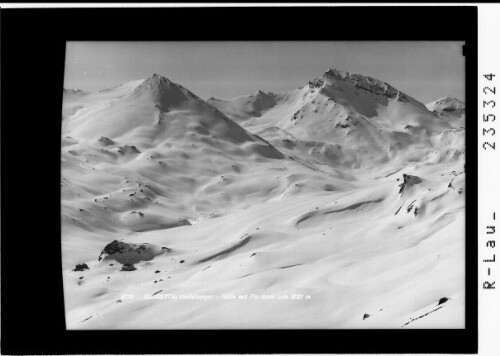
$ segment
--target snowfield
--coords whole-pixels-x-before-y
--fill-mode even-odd
[[[349,328],[465,328],[465,105],[449,96],[426,105],[380,80],[332,69],[301,87],[284,93],[258,93],[229,100],[211,98],[205,101],[187,89],[159,75],[95,93],[72,90],[64,91],[61,150],[62,238],[64,290],[67,328],[74,329]]]

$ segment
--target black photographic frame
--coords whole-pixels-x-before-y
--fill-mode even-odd
[[[477,8],[473,6],[367,6],[335,7],[329,6],[293,7],[234,7],[9,9],[2,11],[1,47],[2,57],[1,140],[2,282],[1,347],[4,354],[111,354],[280,353],[476,353],[478,334],[477,303],[477,169],[478,144],[477,139]],[[362,330],[136,330],[70,331],[65,329],[64,302],[62,280],[60,227],[60,125],[66,41],[155,41],[222,40],[265,40],[421,41],[465,41],[466,77],[466,329]],[[21,213],[22,209],[30,211],[28,218]],[[32,172],[44,172],[41,177]]]

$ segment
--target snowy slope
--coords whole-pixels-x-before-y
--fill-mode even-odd
[[[456,126],[410,96],[377,79],[332,69],[297,90],[281,93],[257,93],[232,100],[203,100],[188,90],[159,75],[97,93],[65,91],[63,111],[62,164],[62,238],[66,316],[69,329],[192,328],[359,328],[464,327],[464,226],[465,222],[464,129]]]
[[[426,103],[426,107],[444,121],[456,128],[461,128],[465,127],[465,104],[461,101],[457,99],[452,97],[447,96],[427,104]]]
[[[344,166],[351,168],[376,168],[380,165],[395,159],[410,161],[417,155],[425,154],[429,147],[433,145],[436,136],[455,127],[444,120],[438,120],[436,114],[428,110],[425,105],[382,81],[358,74],[329,69],[323,76],[312,80],[306,85],[293,91],[282,93],[259,93],[246,97],[241,97],[230,101],[212,100],[210,103],[237,121],[242,116],[234,116],[234,112],[245,112],[245,118],[240,124],[251,132],[256,132],[279,148],[295,151],[299,154],[308,156],[312,155],[326,164]],[[250,115],[258,110],[249,110],[264,98],[273,98],[272,105],[260,106],[259,114]]]

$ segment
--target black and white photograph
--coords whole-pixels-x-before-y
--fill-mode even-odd
[[[466,118],[464,41],[68,41],[66,45],[61,140],[61,244],[66,328],[70,330],[159,329],[465,329],[465,151]]]
[[[1,3],[1,138],[0,142],[1,190],[1,354],[11,355],[171,354],[175,355],[368,354],[497,355],[499,350],[497,221],[499,216],[498,91],[500,76],[500,8],[499,4],[361,3],[153,3],[25,4]]]

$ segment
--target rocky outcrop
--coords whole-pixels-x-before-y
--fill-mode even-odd
[[[354,87],[364,90],[373,94],[382,95],[388,98],[395,99],[399,101],[408,101],[408,96],[393,87],[387,83],[380,80],[359,74],[352,73],[331,68],[324,74],[323,78],[327,78],[335,80],[348,81],[353,83]],[[309,85],[318,86],[323,86],[324,80],[322,79],[317,79],[310,82]]]
[[[434,113],[440,118],[448,114],[459,116],[465,114],[465,103],[455,98],[448,96],[446,96],[431,103],[427,104],[427,108]]]
[[[98,142],[101,146],[105,146],[114,145],[114,141],[105,136],[101,136],[98,140]]]
[[[124,264],[121,269],[121,271],[132,271],[136,270],[136,267],[132,264]]]
[[[88,265],[84,263],[82,264],[77,264],[73,270],[74,271],[84,271],[85,269],[89,269]]]
[[[416,202],[416,200],[415,200],[409,204],[407,208],[407,213],[411,213],[413,211],[414,216],[417,217],[419,213],[419,207],[415,204]]]
[[[445,297],[441,298],[440,299],[438,302],[438,306],[439,305],[443,304],[449,300],[449,298]]]
[[[422,180],[420,177],[411,175],[403,174],[403,182],[398,186],[400,187],[399,194],[403,194],[406,191],[411,187],[422,182]]]
[[[120,153],[122,155],[131,154],[135,154],[140,153],[136,146],[126,145],[118,147],[118,153]]]
[[[112,259],[125,265],[128,264],[134,264],[139,262],[152,260],[156,256],[162,254],[168,251],[168,249],[154,244],[146,243],[142,243],[138,244],[122,242],[122,241],[115,240],[105,246],[98,258],[98,261]]]

